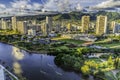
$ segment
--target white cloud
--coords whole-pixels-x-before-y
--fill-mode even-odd
[[[0,4],[0,9],[5,9],[6,7],[4,4]]]
[[[43,8],[43,5],[38,3],[33,3],[32,5],[34,10],[39,10]]]
[[[120,7],[120,0],[108,0],[106,1],[101,3],[93,7],[90,8],[100,9],[111,8],[116,7]]]
[[[7,13],[11,14],[15,13],[13,14],[17,13],[15,14],[22,13],[28,13],[26,12],[31,13],[27,11],[31,11],[32,13],[36,13],[33,11],[38,10],[39,10],[43,9],[41,10],[56,11],[70,11],[79,10],[79,11],[83,9],[83,8],[87,6],[91,6],[93,5],[92,9],[95,9],[93,8],[97,9],[112,8],[110,7],[120,6],[120,0],[39,0],[44,4],[39,3],[35,3],[34,0],[14,0],[8,3],[10,4],[7,5],[11,5],[6,7],[6,5],[2,4],[0,4],[0,13],[4,13],[2,14]],[[98,4],[99,3],[101,4]],[[95,5],[96,4],[98,5]]]
[[[30,5],[30,0],[13,0],[15,1],[11,2],[11,6],[12,8],[23,9],[28,9],[32,8],[31,3]]]
[[[80,0],[63,0],[65,1],[61,0],[49,0],[49,2],[48,2],[44,5],[44,9],[48,10],[59,11],[71,11],[77,9],[81,9],[82,7],[80,5]],[[79,7],[78,5],[79,3]]]

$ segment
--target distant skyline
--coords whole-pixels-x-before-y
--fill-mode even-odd
[[[26,10],[27,9],[32,11],[36,10],[40,10],[55,11],[66,11],[79,10],[79,11],[86,8],[87,7],[92,10],[106,9],[111,8],[115,9],[115,8],[119,9],[118,8],[120,9],[120,0],[0,0],[0,13],[5,13],[5,12],[7,13],[21,11],[21,12],[25,12]]]

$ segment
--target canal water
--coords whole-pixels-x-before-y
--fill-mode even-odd
[[[17,74],[21,74],[29,80],[85,80],[81,78],[81,74],[78,74],[74,72],[68,72],[63,70],[59,67],[56,66],[54,62],[54,58],[56,57],[44,54],[37,54],[33,53],[31,54],[23,50],[20,50],[20,49],[13,46],[1,43],[0,44],[0,60],[5,61],[7,65],[8,64],[11,68],[12,67],[16,75]]]

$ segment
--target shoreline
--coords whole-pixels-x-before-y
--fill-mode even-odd
[[[25,51],[31,54],[34,54],[32,53],[36,54],[40,54],[45,53],[43,54],[48,54],[48,51],[43,51],[45,50],[41,51],[31,51],[27,49],[26,49],[23,47],[18,46],[11,44],[13,43],[1,42],[0,40],[0,44],[1,43],[15,47],[16,47]]]

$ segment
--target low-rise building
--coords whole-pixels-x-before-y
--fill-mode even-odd
[[[28,31],[28,35],[32,36],[36,36],[36,30],[30,29]]]
[[[97,40],[97,38],[96,37],[92,35],[82,34],[63,34],[62,37],[70,39],[79,40],[88,41],[92,41],[93,42]]]

